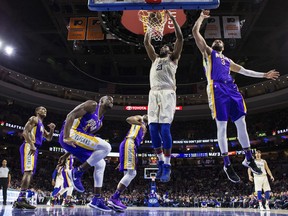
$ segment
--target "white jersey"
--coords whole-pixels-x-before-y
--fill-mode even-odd
[[[164,58],[157,57],[153,63],[152,64],[150,71],[150,85],[151,89],[157,90],[161,90],[166,89],[176,90],[176,77],[175,79],[176,71],[178,66],[170,59],[170,56],[168,56]]]
[[[258,168],[259,166],[260,170],[261,168],[262,174],[259,175],[259,174],[252,173],[254,174],[254,177],[262,176],[266,176],[267,174],[265,167],[265,160],[261,159],[259,160],[255,159],[255,162]]]

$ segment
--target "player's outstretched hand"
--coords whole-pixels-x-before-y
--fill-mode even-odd
[[[280,73],[274,69],[272,70],[271,70],[266,73],[265,73],[264,77],[268,79],[276,80],[280,75]]]

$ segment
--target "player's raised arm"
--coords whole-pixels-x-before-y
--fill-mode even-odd
[[[157,55],[154,48],[151,43],[151,35],[150,33],[146,31],[144,38],[144,45],[147,53],[151,61],[154,62],[157,56]]]
[[[209,15],[210,11],[208,10],[203,10],[200,15],[196,22],[195,23],[192,29],[192,33],[195,40],[197,46],[201,52],[201,54],[206,56],[211,54],[212,50],[212,48],[207,45],[205,40],[201,34],[200,33],[200,28],[204,19],[208,18],[211,16]]]
[[[171,20],[172,20],[175,30],[176,40],[174,46],[173,53],[171,55],[171,59],[172,61],[176,61],[179,60],[182,50],[184,41],[183,36],[181,29],[179,25],[175,19],[176,18],[172,15],[170,11],[166,10],[166,12]]]

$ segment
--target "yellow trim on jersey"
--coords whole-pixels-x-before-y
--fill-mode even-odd
[[[137,137],[138,133],[141,128],[141,127],[142,126],[133,124],[130,129],[128,135],[125,137],[128,138],[135,139]]]
[[[72,126],[72,128],[70,129],[76,130],[78,127],[81,121],[82,117],[79,118],[74,120]]]
[[[37,126],[33,127],[33,129],[31,131],[32,136],[32,140],[31,140],[34,144],[36,141],[36,136]]]
[[[128,138],[125,143],[124,158],[124,169],[135,169],[135,150],[134,146],[135,148],[134,140],[129,138]]]
[[[30,149],[30,145],[29,143],[25,143],[24,148],[24,171],[32,171],[34,170],[35,156],[36,155],[29,155]],[[28,158],[32,159],[31,160],[31,164],[27,164]]]
[[[24,172],[26,170],[27,164],[27,159],[28,155],[27,150],[27,145],[28,145],[30,144],[26,143],[24,145],[24,153],[23,151],[24,157]]]
[[[70,136],[73,141],[75,141],[75,144],[85,149],[90,150],[95,150],[94,146],[95,147],[99,142],[100,141],[96,138],[98,137],[88,135],[84,133],[75,130],[71,130],[70,132]],[[82,142],[74,138],[73,139],[74,135],[77,135],[79,139],[80,137],[82,141]],[[84,142],[85,141],[87,142]]]
[[[213,109],[212,114],[213,119],[215,119],[217,115],[216,114],[216,107],[215,102],[214,91],[214,87],[213,89],[214,83],[212,79],[211,81],[210,88],[211,92],[211,96],[212,98],[211,97],[212,102],[211,100],[212,106],[213,108],[211,109]]]

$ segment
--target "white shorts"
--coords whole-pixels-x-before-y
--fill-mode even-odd
[[[271,191],[270,185],[268,180],[267,175],[261,176],[255,176],[254,174],[254,182],[255,188],[255,192],[264,190],[264,192],[267,191]]]
[[[176,106],[176,92],[173,90],[150,90],[149,94],[148,113],[148,124],[153,123],[167,123],[171,124],[173,120],[175,112]]]

